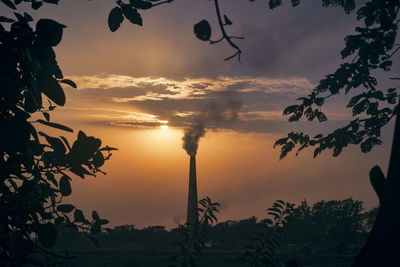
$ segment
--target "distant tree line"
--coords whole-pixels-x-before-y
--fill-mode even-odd
[[[306,255],[310,256],[327,253],[339,253],[351,254],[350,259],[355,256],[364,243],[372,227],[377,213],[377,209],[365,210],[362,201],[350,198],[342,200],[319,201],[312,205],[304,200],[297,207],[293,207],[281,227],[285,233],[279,237],[279,248],[275,251],[278,255],[281,251],[291,251],[290,255]],[[132,225],[124,225],[105,229],[98,237],[102,249],[116,249],[144,251],[156,250],[177,250],[176,244],[182,239],[181,232],[184,228],[183,224],[168,231],[164,226],[151,226],[139,229]],[[255,247],[260,236],[274,234],[273,226],[268,218],[261,220],[253,216],[247,219],[237,220],[230,220],[209,226],[204,237],[205,250],[245,251],[245,248],[251,246]],[[93,246],[85,237],[83,233],[66,231],[60,235],[60,240],[57,244],[56,249],[65,250],[69,248],[75,249],[87,249]]]

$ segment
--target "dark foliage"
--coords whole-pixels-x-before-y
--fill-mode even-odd
[[[74,131],[67,126],[51,121],[49,113],[57,107],[52,104],[64,105],[66,101],[61,83],[76,87],[74,82],[64,78],[61,70],[57,63],[54,48],[60,43],[65,26],[53,20],[41,19],[36,22],[35,30],[31,27],[32,17],[26,13],[21,14],[16,12],[15,18],[1,17],[0,26],[0,177],[0,266],[18,266],[28,263],[35,265],[47,265],[53,262],[54,257],[64,259],[69,257],[52,253],[47,250],[55,245],[60,227],[84,231],[96,243],[92,235],[101,232],[101,226],[109,222],[100,218],[96,211],[93,211],[91,219],[87,219],[82,211],[70,204],[62,203],[63,197],[71,194],[71,184],[73,174],[83,178],[88,175],[93,176],[102,170],[99,169],[110,156],[113,148],[101,146],[101,140],[87,135],[82,131],[78,131],[77,138],[71,145],[64,136],[54,137],[36,129],[50,127],[69,132]],[[56,0],[32,1],[24,0],[31,3],[33,9],[38,9],[44,3],[58,4]],[[1,0],[5,5],[14,10],[22,1]],[[44,119],[33,119],[31,115],[43,114]],[[48,101],[42,99],[47,96]]]
[[[345,47],[341,52],[342,59],[350,59],[342,64],[335,72],[326,76],[308,96],[299,98],[300,104],[289,106],[283,111],[283,115],[290,115],[289,122],[299,121],[303,116],[310,121],[316,119],[320,122],[326,121],[327,117],[322,111],[324,100],[343,91],[347,94],[354,89],[362,89],[362,92],[352,97],[346,107],[352,109],[352,115],[356,117],[349,124],[326,135],[320,134],[313,137],[301,132],[290,132],[287,137],[277,140],[275,145],[281,146],[281,160],[292,150],[297,149],[296,154],[308,147],[314,147],[314,158],[326,149],[332,149],[334,157],[340,155],[343,149],[351,144],[359,145],[363,154],[371,151],[374,146],[381,144],[381,128],[387,124],[396,114],[398,107],[398,97],[397,88],[390,88],[385,91],[378,89],[378,83],[372,72],[379,70],[387,72],[391,70],[393,56],[400,48],[395,42],[399,24],[398,13],[400,6],[400,2],[396,0],[389,1],[371,0],[357,10],[357,19],[363,22],[364,27],[356,27],[355,34],[345,37]],[[355,9],[355,1],[323,1],[323,6],[340,5],[348,13]]]

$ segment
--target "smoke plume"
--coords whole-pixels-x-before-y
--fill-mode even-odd
[[[215,101],[211,101],[205,106],[200,114],[193,119],[194,123],[192,123],[191,127],[185,129],[184,135],[182,139],[183,141],[183,147],[186,151],[188,155],[195,156],[197,152],[198,147],[198,143],[201,137],[204,136],[206,128],[210,128],[217,129],[225,124],[230,123],[238,119],[240,110],[243,104],[238,100],[231,97],[225,97],[223,103],[218,103]]]
[[[183,147],[186,151],[188,155],[193,156],[195,156],[197,152],[198,144],[199,140],[205,133],[205,129],[203,124],[201,123],[196,123],[190,128],[186,129],[184,134],[183,141]]]

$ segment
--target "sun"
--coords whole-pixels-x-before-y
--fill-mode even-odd
[[[165,131],[168,130],[168,121],[166,120],[160,120],[162,121],[158,121],[162,124],[160,126],[161,130]]]

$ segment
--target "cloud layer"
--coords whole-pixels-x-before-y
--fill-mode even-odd
[[[78,85],[78,90],[67,90],[69,100],[72,105],[65,108],[72,114],[79,115],[79,120],[113,126],[124,126],[136,128],[158,127],[168,121],[169,126],[185,128],[200,121],[207,122],[204,127],[216,130],[220,129],[255,132],[275,132],[278,124],[285,121],[281,116],[284,106],[293,102],[296,98],[305,94],[313,88],[313,84],[306,78],[292,77],[284,79],[271,79],[264,77],[220,77],[215,79],[207,78],[188,78],[177,80],[160,77],[134,77],[123,75],[102,74],[90,76],[70,76]]]

